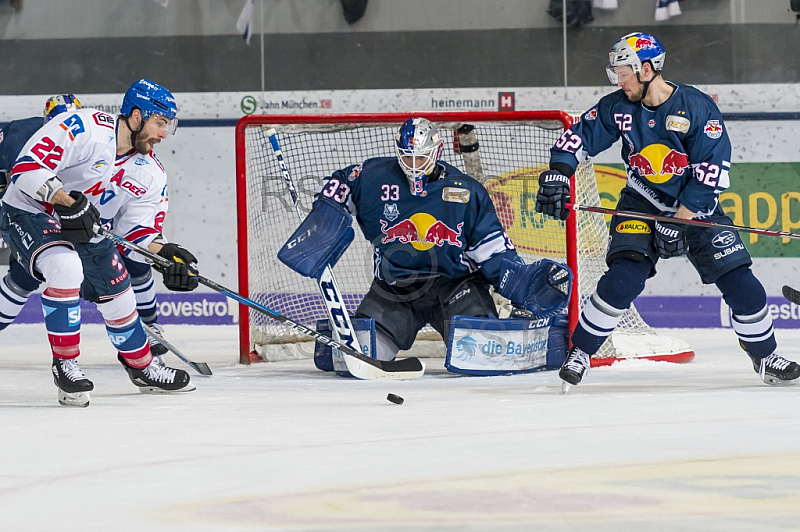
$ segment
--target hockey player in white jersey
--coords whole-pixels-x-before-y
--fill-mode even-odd
[[[12,121],[0,131],[0,173],[2,184],[0,198],[5,191],[6,180],[20,152],[32,135],[45,124],[59,115],[82,108],[80,101],[72,94],[51,96],[45,103],[43,116],[29,118]],[[10,260],[8,273],[0,281],[0,331],[4,330],[15,320],[34,291],[40,286],[41,282],[29,274],[12,256]],[[130,274],[132,287],[136,297],[137,310],[143,322],[163,334],[163,330],[157,322],[156,295],[150,264],[137,254],[130,255],[126,254],[123,259]],[[128,164],[128,175],[141,171],[145,173],[146,164],[129,156],[123,156]],[[157,359],[168,351],[158,339],[149,337],[151,352]],[[147,228],[130,228],[137,233],[130,236],[138,239]],[[158,189],[163,189],[166,183],[161,166],[157,163],[163,183]],[[161,202],[165,212],[168,205],[165,193]]]
[[[175,290],[191,290],[197,287],[197,279],[191,275],[187,265],[197,261],[193,255],[178,245],[159,242],[163,189],[155,190],[157,179],[132,179],[123,167],[127,157],[150,156],[153,146],[175,131],[177,109],[171,92],[146,79],[133,84],[124,97],[120,116],[116,117],[91,108],[84,108],[58,117],[34,134],[22,150],[11,172],[11,179],[0,214],[0,230],[16,259],[33,276],[48,284],[41,298],[53,357],[52,369],[61,404],[87,406],[93,384],[80,369],[76,359],[80,353],[80,296],[95,302],[104,318],[109,337],[133,383],[146,392],[183,392],[195,389],[185,371],[154,364],[130,286],[130,275],[112,243],[95,235],[94,226],[113,220],[118,230],[174,263],[162,271],[165,287]],[[130,227],[142,229],[138,237],[131,235]],[[118,156],[124,159],[122,167],[116,166]]]

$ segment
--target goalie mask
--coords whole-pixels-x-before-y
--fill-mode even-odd
[[[134,109],[139,108],[143,122],[148,120],[152,113],[163,116],[171,121],[168,130],[169,134],[174,135],[178,125],[177,114],[177,107],[172,93],[162,86],[147,79],[142,79],[133,83],[125,94],[120,110],[120,114],[126,117],[130,116]]]
[[[632,33],[623,37],[614,44],[609,55],[609,63],[606,69],[609,81],[616,86],[620,78],[614,67],[629,65],[637,76],[641,72],[643,63],[649,61],[657,73],[663,69],[665,58],[665,51],[659,42],[653,35],[642,33]]]
[[[408,120],[400,127],[396,135],[396,152],[399,163],[409,182],[411,193],[417,196],[424,196],[428,194],[425,189],[429,178],[434,171],[443,148],[443,141],[437,127],[431,122],[424,118],[415,117]]]
[[[71,112],[82,108],[82,106],[78,99],[72,94],[51,96],[46,102],[43,115],[45,124],[58,115],[65,112]]]

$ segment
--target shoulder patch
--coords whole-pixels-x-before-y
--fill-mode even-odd
[[[721,137],[723,132],[723,128],[719,121],[720,120],[708,120],[704,128],[704,132],[708,137],[713,139],[717,139]]]
[[[665,128],[670,131],[674,131],[682,133],[686,133],[689,130],[691,123],[689,119],[685,117],[674,115],[669,115],[666,119],[666,123]]]
[[[92,116],[96,124],[100,126],[112,129],[116,128],[115,127],[115,121],[114,117],[106,113],[100,112],[95,112]]]
[[[444,187],[442,191],[442,199],[447,202],[450,202],[466,204],[469,203],[470,198],[471,194],[470,190],[465,188],[451,187]]]
[[[355,167],[351,170],[351,171],[347,177],[348,181],[353,181],[358,178],[362,170],[363,165],[359,165]]]
[[[589,121],[594,120],[597,118],[597,108],[595,107],[590,110],[584,114],[584,119]]]

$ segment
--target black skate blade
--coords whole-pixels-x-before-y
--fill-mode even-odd
[[[194,391],[197,387],[191,382],[182,388],[174,390],[169,390],[165,389],[155,386],[140,386],[139,389],[140,392],[146,394],[179,394]]]
[[[64,406],[85,408],[89,406],[90,402],[90,396],[88,392],[79,392],[69,393],[59,389],[58,392],[58,403]]]
[[[769,375],[765,375],[761,380],[766,384],[772,386],[793,386],[798,383],[798,379],[790,380],[784,380],[773,377]]]

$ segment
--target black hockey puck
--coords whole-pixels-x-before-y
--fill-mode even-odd
[[[390,393],[387,396],[387,400],[395,404],[396,404],[400,405],[404,403],[404,399],[400,396]]]

